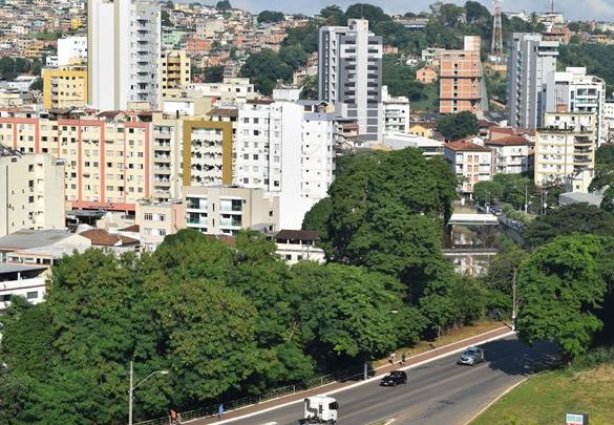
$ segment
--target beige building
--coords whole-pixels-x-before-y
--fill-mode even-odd
[[[163,53],[161,59],[161,66],[160,79],[161,77],[160,90],[161,98],[160,105],[164,99],[177,97],[176,92],[189,86],[191,82],[191,61],[184,50],[170,50]]]
[[[189,88],[201,96],[211,98],[214,104],[222,104],[233,105],[246,103],[249,100],[257,99],[259,95],[255,90],[253,84],[251,84],[248,78],[224,78],[223,82],[219,83],[209,83],[191,84]]]
[[[204,233],[217,235],[222,234],[233,235],[242,229],[253,229],[262,231],[273,232],[278,230],[279,216],[279,198],[268,194],[261,190],[226,186],[201,187],[197,186],[185,186],[183,190],[186,213],[186,227],[196,229]]]
[[[24,154],[0,144],[0,237],[24,229],[65,229],[64,206],[64,162],[45,154]]]
[[[24,153],[48,153],[55,158],[63,158],[65,165],[65,195],[68,208],[101,209],[121,211],[134,211],[136,201],[152,196],[152,167],[153,161],[151,113],[146,111],[138,112],[127,112],[111,111],[98,114],[84,115],[72,115],[68,114],[53,116],[43,115],[40,119],[36,113],[29,111],[0,110],[0,142]]]
[[[154,251],[163,241],[166,236],[177,233],[179,230],[185,228],[185,208],[183,202],[177,200],[161,203],[138,202],[136,208],[136,223],[139,227],[139,232],[141,239],[141,245],[144,251]]]
[[[87,105],[88,99],[87,80],[88,76],[86,67],[80,66],[73,67],[51,68],[43,68],[43,107],[47,110],[54,108],[61,108],[82,107]]]
[[[483,97],[482,92],[482,68],[480,54],[480,36],[465,36],[464,50],[452,50],[443,52],[441,56],[440,79],[440,113],[455,113],[465,111],[477,113],[482,110]]]
[[[561,184],[583,171],[587,170],[592,172],[594,168],[596,140],[597,136],[596,115],[592,113],[545,113],[544,118],[544,128],[537,129],[536,136],[534,163],[534,181],[537,186],[544,186],[551,183]],[[578,191],[587,191],[588,187],[578,188]]]

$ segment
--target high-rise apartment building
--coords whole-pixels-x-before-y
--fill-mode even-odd
[[[161,51],[160,44],[161,23],[159,3],[152,0],[90,0],[88,4],[88,96],[90,104],[96,109],[105,110],[125,110],[130,102],[146,102],[156,107],[159,100],[159,78]]]
[[[0,237],[24,229],[61,229],[65,227],[64,208],[64,161],[55,159],[45,154],[24,154],[19,151],[0,144]]]
[[[508,113],[509,125],[513,127],[530,128],[537,128],[543,126],[543,115],[546,110],[546,85],[553,83],[557,60],[559,43],[555,41],[542,41],[542,34],[514,33],[509,43],[508,62]]]
[[[481,38],[477,36],[465,36],[464,41],[464,50],[446,50],[441,53],[440,60],[440,113],[456,113],[466,111],[478,113],[486,108],[483,101],[482,84],[483,74],[481,62]]]
[[[564,72],[556,72],[554,76],[554,80],[549,82],[547,86],[546,102],[546,112],[584,112],[595,113],[596,121],[596,139],[598,145],[607,142],[607,130],[604,118],[606,91],[606,85],[604,80],[598,77],[586,74],[586,67],[567,67]]]
[[[161,76],[160,93],[162,98],[159,104],[162,104],[162,100],[180,97],[179,94],[187,88],[191,82],[191,61],[184,50],[170,50],[163,53],[161,59]]]
[[[327,195],[327,190],[333,180],[336,126],[335,114],[319,112],[319,102],[304,102],[300,103],[259,101],[245,103],[239,107],[234,149],[235,159],[233,182],[239,186],[263,189],[280,195],[280,226],[284,228],[297,229],[301,227],[304,214],[316,203]]]
[[[43,107],[47,110],[54,108],[66,108],[83,107],[87,105],[88,99],[87,70],[82,66],[70,66],[72,67],[50,68],[44,68],[42,73],[43,77]]]
[[[594,169],[596,129],[596,117],[594,113],[580,112],[573,113],[569,112],[556,113],[545,113],[544,124],[536,133],[534,160],[534,181],[537,186],[544,186],[550,184],[563,184],[581,171],[590,171]],[[582,188],[585,192],[587,187]]]
[[[150,197],[152,193],[152,159],[151,114],[146,112],[142,118],[137,114],[131,114],[114,111],[96,115],[76,116],[68,114],[62,116],[41,118],[30,112],[16,112],[10,111],[0,111],[0,141],[6,145],[23,153],[49,153],[53,158],[63,159],[65,166],[65,197],[69,208],[100,208],[123,211],[134,211],[136,202],[141,199]]]
[[[382,37],[374,35],[369,29],[369,21],[361,19],[354,19],[349,21],[347,27],[338,27],[326,26],[320,28],[319,37],[318,62],[318,79],[319,99],[335,104],[338,114],[345,118],[356,119],[358,123],[360,136],[366,141],[382,141],[382,115],[381,96],[382,74]]]

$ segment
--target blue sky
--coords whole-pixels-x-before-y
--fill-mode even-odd
[[[434,0],[324,0],[283,0],[279,1],[263,0],[231,0],[232,6],[249,10],[253,12],[258,12],[265,9],[276,10],[293,13],[302,12],[308,14],[314,14],[327,5],[336,4],[344,9],[349,5],[360,2],[369,3],[380,6],[388,13],[402,13],[410,11],[415,12],[428,9],[428,5],[434,2]],[[555,0],[555,9],[562,11],[569,19],[596,20],[607,20],[614,21],[614,0]],[[549,10],[550,0],[504,0],[504,10],[523,11],[527,12]],[[492,4],[492,0],[478,0],[489,8]],[[464,4],[463,0],[447,0],[459,4]]]

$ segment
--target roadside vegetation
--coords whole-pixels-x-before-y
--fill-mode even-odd
[[[614,398],[611,389],[614,384],[614,351],[601,349],[588,356],[589,361],[579,361],[577,365],[552,371],[543,372],[531,378],[505,396],[486,412],[477,418],[471,425],[534,425],[563,423],[566,413],[580,412],[589,414],[590,425],[610,425],[614,416]]]

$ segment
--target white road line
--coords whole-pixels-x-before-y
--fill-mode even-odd
[[[463,425],[469,425],[496,403],[503,397],[509,393],[517,387],[526,382],[530,377],[524,377],[522,380],[512,385],[490,402],[477,413],[468,421]]]

